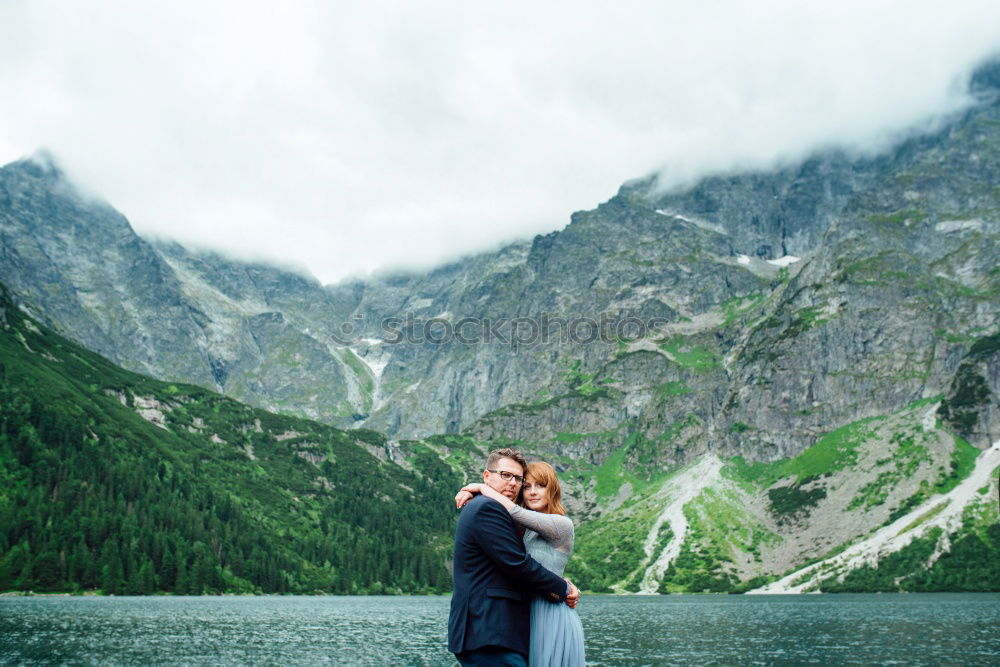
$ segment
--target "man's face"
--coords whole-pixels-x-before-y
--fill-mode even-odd
[[[518,462],[510,458],[501,458],[493,469],[499,472],[484,471],[484,483],[511,500],[515,501],[520,490],[520,484],[515,479],[505,480],[502,477],[501,472],[506,472],[520,477],[523,476],[523,468]]]

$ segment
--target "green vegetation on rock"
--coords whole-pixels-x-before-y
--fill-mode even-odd
[[[720,305],[723,315],[723,325],[728,326],[744,315],[748,313],[761,304],[767,299],[767,295],[759,293],[753,293],[743,296],[737,296],[729,298]]]
[[[825,435],[815,444],[794,458],[777,461],[772,463],[748,462],[741,457],[732,458],[723,469],[724,474],[738,481],[748,482],[759,487],[766,488],[783,478],[792,477],[800,483],[804,484],[806,479],[813,478],[832,473],[854,464],[857,458],[857,448],[867,440],[874,436],[878,426],[885,418],[874,417],[860,420],[837,429]]]
[[[876,479],[862,486],[848,505],[848,510],[860,507],[867,509],[883,503],[891,491],[901,480],[912,476],[917,470],[921,463],[931,463],[931,458],[927,448],[922,442],[929,436],[921,429],[895,433],[890,439],[886,456],[877,463],[883,467]]]
[[[872,214],[868,216],[867,221],[880,224],[900,224],[908,222],[919,222],[927,217],[927,213],[917,209],[904,209],[891,213],[884,213]]]
[[[808,515],[810,508],[815,507],[820,500],[826,497],[827,493],[825,487],[815,484],[819,477],[811,476],[796,482],[788,486],[778,486],[768,490],[769,508],[780,524],[792,520],[800,520]],[[814,484],[811,488],[804,490],[803,486]]]
[[[947,535],[950,548],[937,555],[931,564],[932,557],[943,546],[944,534],[940,528],[934,527],[902,549],[881,559],[876,567],[865,565],[851,571],[841,581],[827,580],[821,583],[822,592],[935,592],[942,591],[993,592],[1000,591],[1000,524],[995,503],[985,503],[973,508],[965,514],[962,531]]]
[[[717,542],[708,539],[698,513],[691,512],[689,532],[676,559],[672,562],[665,573],[659,589],[659,593],[696,592],[729,592],[739,586],[739,580],[730,570],[732,560],[727,549]]]
[[[623,516],[602,517],[583,524],[577,530],[574,554],[567,565],[566,574],[581,590],[593,592],[611,592],[611,586],[624,580],[637,569],[644,558],[643,543],[655,517],[650,511]]]
[[[692,342],[682,336],[674,336],[659,342],[660,348],[667,352],[676,363],[685,368],[689,368],[697,372],[712,370],[720,366],[721,362],[717,354],[712,348]]]
[[[968,435],[977,427],[981,409],[988,405],[994,397],[985,378],[979,368],[980,360],[996,353],[1000,347],[1000,333],[980,339],[972,346],[966,359],[960,364],[951,384],[948,395],[941,403],[938,414],[941,419],[960,433]]]
[[[672,381],[659,385],[655,388],[657,395],[661,398],[686,395],[692,392],[691,388],[681,381]]]

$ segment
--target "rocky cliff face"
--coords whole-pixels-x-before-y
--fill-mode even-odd
[[[976,343],[997,331],[1000,120],[997,67],[991,64],[974,76],[975,107],[877,157],[857,157],[831,151],[785,169],[711,177],[681,192],[660,193],[654,179],[635,180],[594,211],[578,212],[562,230],[418,275],[397,275],[329,287],[291,272],[141,239],[111,207],[79,197],[52,166],[26,160],[0,169],[0,279],[39,310],[44,320],[119,363],[160,377],[200,383],[257,405],[343,425],[364,425],[401,438],[462,431],[482,440],[515,439],[544,455],[600,462],[624,448],[625,464],[651,473],[711,451],[768,460],[797,454],[834,427],[964,387],[957,374]],[[980,379],[975,440],[981,447],[996,429],[996,372],[977,356]]]
[[[173,355],[166,351],[186,346],[198,336],[197,312],[182,300],[175,275],[150,245],[135,235],[126,219],[105,203],[88,199],[77,193],[45,155],[38,158],[14,163],[0,171],[0,273],[11,289],[23,300],[34,305],[45,322],[77,338],[102,355],[147,373],[188,377],[202,384],[211,378],[195,358],[175,358],[165,363],[160,360]]]
[[[685,256],[657,250],[649,270],[652,297],[671,304],[680,316],[644,340],[631,342],[592,369],[591,386],[606,388],[605,394],[565,395],[553,403],[503,410],[477,422],[471,430],[485,438],[511,432],[556,454],[574,455],[579,442],[622,444],[632,432],[660,442],[653,457],[668,465],[682,462],[706,449],[768,460],[795,455],[832,427],[868,416],[889,413],[915,400],[945,393],[970,347],[997,330],[1000,283],[997,241],[1000,198],[1000,117],[994,93],[981,89],[980,104],[935,134],[914,138],[881,158],[852,161],[833,154],[781,172],[707,180],[690,191],[656,198],[647,183],[627,188],[592,217],[576,218],[563,235],[578,227],[599,227],[601,213],[613,216],[623,248],[644,249],[639,222],[659,212],[672,216],[667,223],[684,227]],[[980,423],[988,423],[996,404],[997,386],[982,370]],[[662,441],[673,427],[684,424],[684,435],[697,423],[702,438],[682,437],[677,448]],[[774,269],[775,257],[788,257],[785,267]],[[976,444],[989,445],[985,435]]]
[[[121,365],[163,379],[190,382],[226,392],[256,404],[330,420],[354,413],[348,399],[349,381],[355,375],[321,333],[327,328],[327,294],[315,281],[267,266],[231,263],[216,255],[191,253],[174,244],[151,243],[137,236],[126,219],[107,204],[81,196],[46,157],[12,163],[0,171],[0,277],[23,302],[31,304],[42,321]],[[286,316],[286,304],[297,304]]]
[[[483,270],[470,261],[437,275],[404,279],[411,301],[390,306],[383,296],[398,287],[377,282],[358,287],[360,311],[368,322],[406,311],[424,322],[440,316],[454,323],[463,317],[606,322],[612,334],[590,342],[582,324],[575,339],[511,345],[411,344],[391,347],[392,360],[384,376],[390,383],[366,424],[398,435],[463,430],[483,439],[517,438],[537,450],[568,456],[606,456],[636,431],[654,440],[679,424],[699,423],[703,438],[686,438],[683,447],[660,447],[661,463],[675,464],[705,448],[766,458],[794,455],[832,427],[871,414],[886,414],[914,400],[945,392],[970,345],[996,330],[997,274],[998,145],[995,66],[980,69],[971,86],[979,98],[975,107],[877,157],[860,157],[831,152],[780,170],[712,177],[683,192],[660,194],[653,179],[631,183],[598,209],[575,214],[566,229],[534,239],[522,262],[512,250],[509,262]],[[657,323],[635,335],[628,322]],[[392,386],[416,382],[401,396]]]
[[[1000,401],[997,396],[997,388],[1000,384],[1000,333],[977,341],[960,363],[938,412],[939,416],[953,429],[981,448],[1000,441]]]

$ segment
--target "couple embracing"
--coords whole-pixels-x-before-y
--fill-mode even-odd
[[[573,547],[573,523],[565,515],[556,471],[545,462],[526,463],[522,454],[513,448],[494,450],[487,459],[482,483],[468,485],[458,492],[455,503],[462,509],[456,529],[453,572],[454,585],[449,622],[449,648],[463,665],[524,665],[541,666],[556,665],[575,666],[584,664],[583,630],[575,608],[580,593],[562,574]]]

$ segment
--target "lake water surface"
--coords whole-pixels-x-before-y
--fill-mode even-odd
[[[456,663],[446,649],[448,597],[0,597],[0,664],[261,664],[452,665]],[[817,664],[1000,665],[1000,594],[853,595],[765,596],[585,596],[579,608],[585,631],[588,665]]]

